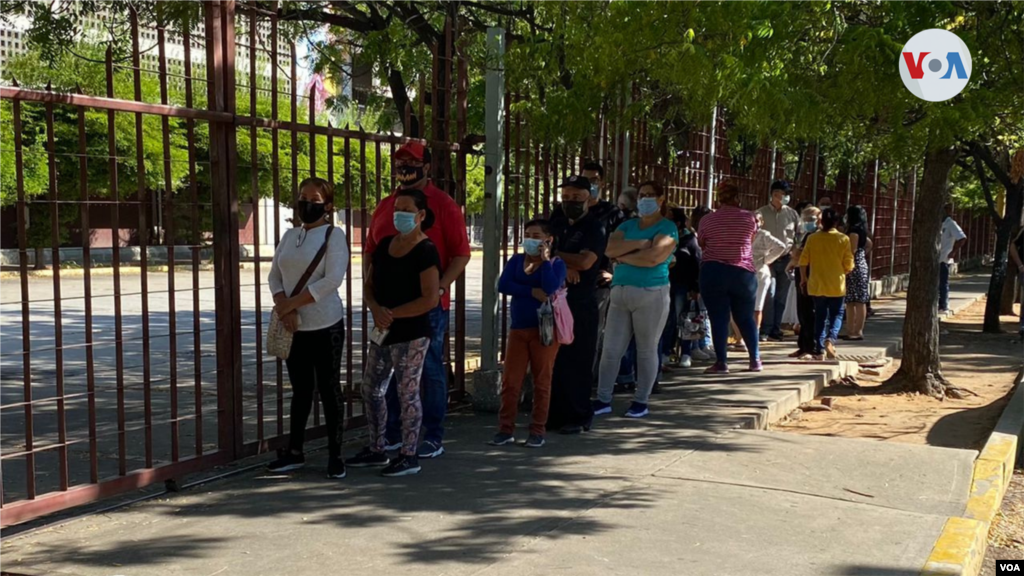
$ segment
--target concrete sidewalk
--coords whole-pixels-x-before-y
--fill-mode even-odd
[[[310,455],[310,467],[291,476],[254,472],[173,496],[3,541],[3,570],[21,574],[130,575],[298,575],[339,571],[362,574],[549,575],[847,575],[918,575],[948,516],[962,514],[970,486],[974,451],[782,434],[758,430],[806,400],[839,371],[834,364],[772,364],[760,375],[741,373],[712,379],[695,369],[674,372],[664,379],[664,394],[654,397],[651,417],[638,422],[615,416],[599,418],[592,432],[576,437],[551,436],[542,450],[484,445],[496,426],[494,415],[454,415],[446,442],[449,453],[435,461],[424,461],[421,476],[384,480],[372,470],[351,470],[345,481],[324,480],[322,451]],[[869,345],[843,346],[844,353],[877,354],[899,338],[900,301],[889,301],[869,323]],[[957,284],[955,307],[979,297],[985,284],[968,280]],[[790,343],[766,349],[766,360],[779,360],[792,347]],[[616,414],[625,409],[628,398],[616,398]]]

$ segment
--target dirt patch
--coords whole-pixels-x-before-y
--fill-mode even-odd
[[[814,403],[819,403],[824,398],[831,398],[832,411],[803,412],[774,426],[777,430],[804,434],[871,439],[977,450],[983,445],[1010,398],[1015,378],[1021,365],[1022,344],[1015,333],[1017,322],[1015,317],[1003,316],[1005,334],[982,334],[981,329],[985,304],[983,299],[942,324],[943,333],[941,340],[944,376],[955,384],[978,394],[963,400],[939,400],[916,394],[878,395],[871,392],[899,367],[899,359],[881,370],[879,376],[859,375],[860,390],[845,386],[831,386],[824,389]],[[867,332],[870,338],[870,320]]]

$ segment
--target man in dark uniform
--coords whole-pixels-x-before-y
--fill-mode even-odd
[[[593,416],[590,398],[594,377],[594,360],[597,350],[599,315],[596,294],[598,276],[608,237],[605,224],[591,212],[590,197],[591,182],[586,178],[581,176],[570,176],[561,185],[562,208],[551,218],[555,234],[555,255],[565,261],[567,268],[567,302],[574,319],[574,342],[560,348],[554,367],[550,408],[547,428],[566,434],[575,434],[589,429]]]

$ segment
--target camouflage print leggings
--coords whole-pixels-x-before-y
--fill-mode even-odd
[[[387,420],[387,406],[385,396],[393,371],[398,387],[398,393],[401,409],[402,435],[402,455],[416,455],[422,419],[422,409],[420,395],[420,382],[425,356],[431,339],[427,337],[382,347],[371,343],[365,365],[362,387],[362,394],[370,435],[370,448],[376,452],[383,452],[386,444],[385,431]]]

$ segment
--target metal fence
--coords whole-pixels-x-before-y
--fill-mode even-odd
[[[2,87],[0,94],[14,121],[11,148],[17,168],[17,287],[5,283],[2,403],[2,525],[7,525],[282,446],[287,439],[285,422],[290,390],[281,360],[265,355],[263,338],[272,300],[267,284],[268,256],[260,247],[276,245],[282,233],[279,205],[291,205],[300,179],[315,174],[335,183],[343,227],[351,244],[364,244],[370,210],[395,185],[386,167],[395,148],[410,139],[330,126],[318,111],[316,97],[298,82],[294,44],[282,42],[275,13],[227,1],[205,3],[205,21],[192,30],[144,27],[133,12],[130,59],[118,62],[109,50],[104,61],[105,85],[100,93],[77,93],[40,86]],[[458,58],[436,56],[426,143],[434,150],[436,182],[465,205],[465,153],[449,136],[465,135],[466,63]],[[348,332],[343,372],[348,428],[363,425],[357,383],[367,342],[367,311],[361,296],[361,261],[355,256],[344,286]],[[465,282],[456,285],[450,346],[453,400],[463,392],[465,344]],[[49,278],[29,274],[29,255],[43,241],[54,265]],[[68,269],[59,249],[73,241],[81,243],[80,269]],[[253,240],[252,257],[242,261],[238,230],[246,227]],[[42,166],[45,190],[32,190],[32,166]],[[110,250],[110,268],[95,267],[93,252]],[[273,229],[260,229],[260,210],[274,210]],[[318,407],[310,422],[310,438],[323,434]],[[450,55],[457,31],[449,24],[442,53]],[[168,56],[169,37],[182,52],[176,59]]]

